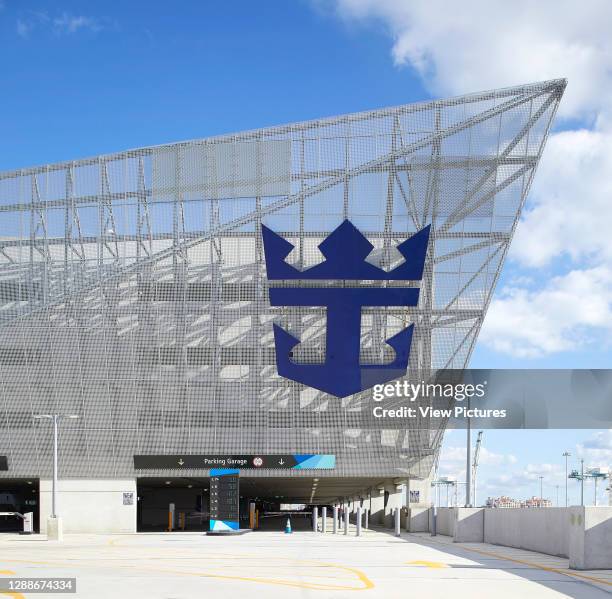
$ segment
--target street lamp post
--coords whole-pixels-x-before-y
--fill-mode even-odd
[[[584,470],[584,460],[581,460],[581,468],[580,472],[577,470],[572,470],[568,477],[569,478],[580,481],[581,487],[580,493],[581,501],[580,505],[583,506],[584,504],[584,481],[585,477]]]
[[[471,423],[470,418],[467,419],[466,436],[466,484],[465,507],[467,508],[472,507],[471,490],[472,481],[471,480]],[[470,408],[470,400],[468,397],[467,402],[468,411]]]
[[[566,451],[561,455],[566,458],[565,459],[565,507],[568,507],[568,459],[571,455],[571,453],[567,451]]]
[[[584,506],[584,459],[581,459],[581,506]]]
[[[543,475],[541,475],[539,476],[540,482],[540,504],[542,503],[543,497]]]
[[[59,421],[64,418],[73,419],[77,419],[80,417],[75,414],[56,414],[40,414],[34,415],[34,419],[50,419],[53,424],[53,469],[52,492],[52,501],[51,518],[57,521],[57,498],[58,476],[58,443]],[[61,538],[61,533],[58,533],[58,538]]]

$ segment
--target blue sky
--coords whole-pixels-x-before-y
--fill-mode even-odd
[[[0,0],[0,62],[3,80],[0,119],[0,171],[8,169],[277,124],[558,77],[569,77],[569,86],[471,365],[484,368],[608,368],[611,356],[609,334],[612,329],[612,244],[610,240],[612,145],[612,46],[606,24],[612,21],[611,4],[600,0],[585,0],[578,12],[571,1],[516,2],[510,13],[501,1],[467,0],[457,3],[393,0],[326,0],[201,2],[103,2]],[[564,485],[561,453],[566,450],[596,466],[612,463],[612,437],[606,431],[490,432],[485,433],[481,483],[482,494],[510,493],[522,497],[538,493],[540,473],[545,475],[545,495],[554,496],[555,484]],[[462,476],[462,432],[448,434],[441,462],[441,473]]]
[[[383,31],[369,33],[368,38],[328,17],[304,1],[180,2],[180,10],[166,2],[36,2],[4,0],[4,8],[0,15],[0,52],[4,81],[0,129],[12,142],[0,147],[0,168],[5,169],[241,130],[413,101],[427,96],[422,85],[404,70],[398,70],[389,59],[389,40]]]

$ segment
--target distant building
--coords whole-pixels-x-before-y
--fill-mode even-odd
[[[489,497],[486,501],[486,507],[499,508],[511,508],[522,507],[521,502],[522,501],[511,498],[507,496],[502,496],[495,498]]]
[[[486,501],[486,507],[495,508],[523,508],[546,507],[552,507],[552,501],[534,496],[525,500],[519,500],[506,496],[501,496],[499,497],[489,497]]]
[[[540,498],[534,496],[524,501],[522,507],[534,508],[535,507],[552,507],[552,501],[548,499]]]

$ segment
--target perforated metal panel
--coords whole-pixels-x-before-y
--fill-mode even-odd
[[[336,476],[427,476],[438,450],[443,430],[360,429],[358,414],[371,404],[371,390],[340,399],[277,376],[271,323],[276,319],[303,340],[294,359],[313,362],[323,359],[326,324],[323,308],[270,308],[260,229],[261,222],[297,246],[288,259],[302,268],[322,260],[317,245],[347,217],[376,247],[369,259],[387,270],[397,261],[396,245],[429,223],[433,229],[417,308],[364,308],[362,320],[362,359],[371,362],[389,357],[384,340],[411,323],[416,323],[409,370],[466,366],[565,83],[554,81],[502,90],[140,150],[0,174],[0,454],[9,455],[10,470],[3,476],[51,475],[51,427],[32,418],[34,413],[78,413],[81,420],[63,422],[60,442],[62,477],[133,477],[132,455],[152,453],[324,453],[337,455]]]

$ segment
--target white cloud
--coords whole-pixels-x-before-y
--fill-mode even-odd
[[[16,28],[17,28],[17,32],[20,37],[27,38],[32,28],[32,23],[18,18]]]
[[[506,465],[517,464],[517,458],[512,454],[499,454],[490,451],[485,448],[487,447],[481,447],[480,458],[480,464],[483,465],[497,466]]]
[[[75,33],[81,29],[88,29],[93,31],[97,31],[101,29],[101,26],[97,20],[91,17],[80,15],[72,15],[69,13],[64,12],[61,16],[54,19],[53,24],[57,32],[70,34]]]
[[[565,478],[564,467],[557,464],[542,463],[540,464],[527,464],[524,468],[514,471],[505,472],[491,476],[486,478],[482,477],[482,482],[481,487],[500,495],[508,495],[518,497],[532,495],[536,487],[538,487],[540,482],[540,477],[542,477],[542,487],[550,492],[550,488],[556,485],[564,483]]]
[[[396,65],[410,64],[435,94],[455,94],[552,78],[568,77],[570,85],[559,112],[566,116],[596,116],[612,93],[612,78],[609,71],[612,61],[612,39],[609,34],[609,24],[612,20],[612,4],[606,0],[584,0],[578,10],[573,0],[550,0],[535,2],[528,0],[514,0],[511,10],[503,0],[465,0],[458,2],[438,0],[336,0],[335,5],[340,16],[348,20],[376,19],[383,22],[393,37],[392,55]]]
[[[452,463],[465,462],[466,456],[466,452],[465,447],[448,446],[443,448],[441,456],[441,461]]]
[[[482,338],[494,349],[526,358],[570,350],[593,341],[610,331],[610,321],[612,237],[609,224],[612,220],[612,37],[608,34],[612,16],[612,3],[607,0],[584,0],[578,10],[573,0],[516,0],[510,9],[504,0],[464,0],[458,3],[439,0],[334,0],[333,5],[339,17],[350,23],[381,22],[390,33],[392,57],[396,65],[412,67],[435,96],[458,94],[567,76],[569,84],[559,109],[567,127],[581,120],[581,126],[551,135],[535,180],[533,190],[509,256],[525,268],[538,268],[561,258],[569,259],[571,271],[536,288],[530,283],[515,283],[500,292],[489,310]]]
[[[16,25],[17,34],[21,37],[28,38],[34,29],[43,28],[51,29],[56,35],[71,34],[77,33],[80,30],[100,31],[103,27],[99,20],[89,16],[79,15],[75,15],[65,12],[58,16],[53,18],[46,11],[28,11],[17,20]]]
[[[589,438],[582,443],[578,444],[576,448],[577,456],[585,460],[585,467],[605,467],[612,466],[612,430],[597,431]]]
[[[464,466],[466,459],[466,450],[465,446],[444,446],[440,458],[440,468],[448,470],[459,465]],[[481,447],[479,461],[481,465],[487,465],[496,466],[516,464],[517,458],[511,454],[500,454],[490,451],[484,447]]]
[[[535,179],[530,201],[511,247],[511,256],[525,266],[536,267],[548,264],[555,257],[565,255],[576,261],[604,262],[612,258],[612,236],[610,232],[612,217],[612,132],[581,129],[556,133],[550,137]]]
[[[550,280],[543,288],[533,291],[520,287],[506,287],[491,303],[485,319],[480,339],[485,344],[497,351],[520,357],[536,357],[562,351],[574,350],[598,337],[597,331],[612,331],[612,270],[606,266],[599,266],[590,269],[576,270]]]

